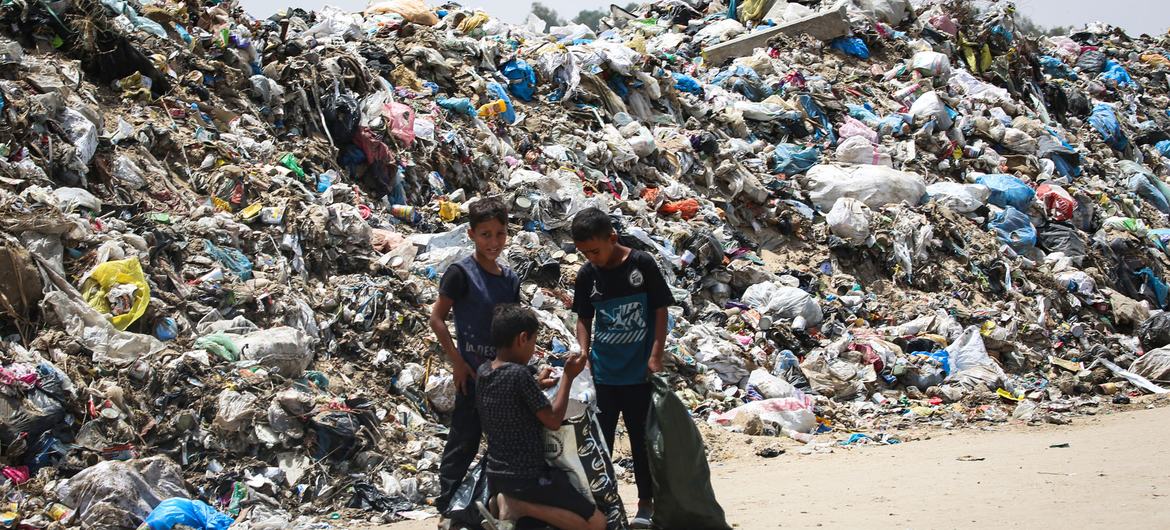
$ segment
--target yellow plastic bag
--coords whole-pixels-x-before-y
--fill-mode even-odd
[[[123,260],[109,261],[98,265],[92,270],[80,289],[83,297],[89,306],[104,314],[112,313],[107,296],[112,289],[120,285],[132,285],[137,287],[129,311],[111,318],[112,324],[119,330],[123,331],[139,318],[145,314],[150,300],[150,289],[137,257]]]
[[[460,206],[458,203],[447,201],[440,201],[440,205],[439,214],[442,220],[446,222],[451,222],[458,218],[462,214]]]

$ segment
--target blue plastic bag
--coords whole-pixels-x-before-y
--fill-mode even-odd
[[[1035,246],[1037,242],[1037,232],[1030,219],[1027,215],[1010,206],[994,217],[988,224],[989,228],[995,231],[999,240],[1017,251],[1022,251]]]
[[[1111,59],[1106,61],[1104,71],[1098,76],[1102,79],[1113,82],[1118,86],[1136,86],[1137,84],[1123,66]]]
[[[1152,183],[1147,175],[1140,173],[1135,173],[1130,178],[1128,182],[1128,186],[1130,190],[1149,202],[1160,211],[1164,213],[1170,213],[1170,200]]]
[[[806,94],[801,94],[798,99],[807,116],[820,124],[814,138],[817,140],[827,139],[829,145],[835,145],[837,138],[831,120],[810,95]]]
[[[988,202],[999,207],[1013,207],[1019,210],[1027,210],[1035,195],[1035,190],[1019,179],[1011,175],[1001,174],[993,174],[978,177],[975,183],[987,186],[991,191]]]
[[[1167,309],[1168,296],[1170,296],[1170,289],[1165,282],[1158,277],[1148,266],[1136,272],[1135,276],[1142,278],[1146,286],[1153,294],[1159,309]]]
[[[205,251],[214,259],[222,264],[240,278],[244,280],[248,280],[252,279],[252,272],[253,264],[242,252],[237,249],[229,247],[219,247],[207,240],[204,240]]]
[[[1058,58],[1052,56],[1044,55],[1040,57],[1041,66],[1046,74],[1055,78],[1064,79],[1077,80],[1078,76],[1069,66]]]
[[[509,124],[515,123],[516,119],[516,115],[512,101],[507,91],[502,85],[497,82],[491,82],[486,85],[490,94],[495,95],[495,99],[500,99],[504,101],[506,105],[506,110],[499,115]]]
[[[701,83],[696,79],[690,76],[673,71],[672,76],[675,81],[674,87],[678,90],[699,95],[703,95],[703,89]]]
[[[833,40],[830,44],[831,47],[848,55],[865,60],[870,58],[870,52],[864,41],[856,37],[840,37]]]
[[[525,61],[521,59],[513,59],[504,64],[501,69],[501,73],[509,80],[509,88],[512,94],[521,100],[527,102],[533,99],[536,87],[536,75],[534,69]]]
[[[201,501],[178,498],[169,498],[159,503],[146,518],[144,522],[152,530],[170,530],[176,525],[180,524],[200,530],[226,530],[234,523],[234,519],[227,515],[219,512],[209,505]]]
[[[804,173],[819,162],[820,151],[816,148],[801,149],[797,144],[778,144],[772,154],[772,171],[790,176]]]
[[[1122,130],[1119,122],[1113,108],[1109,105],[1104,103],[1099,103],[1094,106],[1092,113],[1089,118],[1089,122],[1102,137],[1105,143],[1117,151],[1124,151],[1129,145],[1127,138]]]
[[[442,108],[457,113],[473,117],[476,116],[476,109],[473,107],[469,98],[439,98],[436,103]]]
[[[1170,158],[1170,140],[1163,140],[1155,144],[1155,148],[1162,156],[1166,158]]]

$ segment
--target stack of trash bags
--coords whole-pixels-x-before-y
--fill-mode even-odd
[[[510,238],[502,259],[522,278],[522,298],[542,317],[544,364],[577,350],[570,294],[581,263],[566,229],[577,211],[596,206],[612,214],[623,243],[654,255],[673,294],[662,396],[665,438],[684,409],[702,434],[713,428],[796,439],[810,449],[854,439],[890,440],[888,429],[991,422],[1066,422],[1070,416],[1125,407],[1170,386],[1167,282],[1170,200],[1170,44],[1166,35],[1133,37],[1096,23],[1061,37],[1024,34],[1010,4],[848,0],[844,2],[652,2],[612,12],[596,26],[550,26],[534,16],[515,26],[482,11],[412,0],[376,1],[362,11],[288,9],[257,20],[232,1],[207,4],[72,1],[0,4],[0,379],[4,493],[23,527],[164,528],[173,523],[201,528],[320,528],[351,517],[384,521],[428,517],[455,387],[426,321],[444,270],[473,251],[465,219],[469,204],[486,196],[501,196],[511,208]],[[623,469],[589,465],[618,482]],[[693,442],[683,454],[710,454]]]

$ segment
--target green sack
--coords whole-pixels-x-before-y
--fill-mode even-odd
[[[652,398],[646,433],[650,467],[654,488],[654,505],[653,524],[655,528],[667,530],[678,529],[701,530],[730,530],[723,511],[716,499],[710,480],[710,473],[702,438],[686,407],[671,389],[667,380],[660,375],[652,378]]]

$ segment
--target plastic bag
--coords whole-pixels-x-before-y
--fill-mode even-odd
[[[513,59],[503,64],[501,68],[502,75],[509,79],[509,88],[512,94],[521,100],[527,102],[533,100],[537,83],[535,72],[531,66],[525,61],[521,59]]]
[[[241,359],[258,361],[262,365],[266,366],[285,377],[292,378],[299,377],[313,359],[313,353],[309,346],[309,337],[298,329],[286,326],[281,326],[250,333],[237,341]]]
[[[654,485],[654,506],[653,523],[656,528],[674,529],[681,528],[700,530],[730,530],[710,483],[710,472],[702,438],[691,417],[688,409],[672,390],[664,377],[654,375],[651,379],[652,389],[651,407],[647,423],[646,432],[651,474]]]
[[[701,83],[696,79],[688,75],[676,72],[671,73],[675,81],[674,88],[683,92],[686,92],[702,96],[703,92],[703,88]]]
[[[93,309],[105,314],[113,314],[111,321],[118,330],[123,331],[146,313],[150,300],[150,289],[138,259],[134,257],[125,260],[109,261],[98,265],[88,273],[80,289],[82,296]],[[130,306],[119,312],[112,308],[108,294],[122,286],[132,286]]]
[[[1037,245],[1037,233],[1028,216],[1013,207],[1009,207],[995,216],[987,225],[996,232],[998,239],[1002,242],[1010,246],[1018,252]]]
[[[1089,122],[1100,135],[1106,144],[1117,151],[1124,151],[1129,145],[1128,139],[1122,129],[1115,112],[1112,106],[1104,103],[1099,103],[1095,105],[1089,118]]]
[[[234,273],[242,280],[248,280],[252,279],[252,264],[245,254],[237,249],[229,247],[219,247],[212,243],[208,240],[204,240],[204,244],[205,250],[210,256],[218,261]]]
[[[491,497],[488,477],[485,471],[485,459],[481,459],[466,474],[450,500],[447,508],[442,515],[452,521],[470,525],[474,528],[479,528],[483,518],[475,503],[480,502],[487,506]]]
[[[880,165],[892,167],[893,161],[889,154],[882,151],[864,136],[854,135],[847,136],[844,125],[841,131],[842,137],[847,139],[838,145],[836,152],[836,158],[838,162],[852,164],[863,164]]]
[[[436,103],[442,108],[457,113],[472,117],[476,116],[476,110],[469,98],[437,98]]]
[[[796,287],[784,286],[774,282],[764,282],[749,286],[743,295],[741,300],[761,313],[785,319],[794,319],[801,318],[810,325],[818,325],[823,319],[823,313],[819,303],[812,295]]]
[[[1102,72],[1106,63],[1106,57],[1104,53],[1098,50],[1087,50],[1080,54],[1076,61],[1076,67],[1082,71],[1094,74]]]
[[[1061,187],[1057,185],[1045,183],[1040,185],[1036,191],[1036,196],[1044,205],[1046,214],[1050,220],[1057,221],[1066,221],[1071,219],[1077,207],[1077,201],[1066,191]]]
[[[847,139],[859,137],[867,141],[872,144],[878,143],[878,133],[862,122],[851,117],[846,117],[844,122],[838,129],[840,138]],[[863,163],[877,163],[875,162],[860,162]]]
[[[761,368],[758,368],[749,374],[748,385],[756,388],[760,395],[766,399],[789,398],[797,396],[799,391],[793,385]]]
[[[858,199],[871,209],[876,209],[886,205],[906,202],[914,205],[918,204],[927,191],[921,174],[900,171],[884,166],[864,164],[849,168],[827,164],[819,164],[808,171],[806,188],[814,206],[822,210],[829,210],[839,198],[846,197]]]
[[[1138,326],[1136,334],[1143,348],[1148,351],[1165,346],[1170,345],[1170,313],[1164,312],[1159,312],[1149,317]]]
[[[1019,179],[1011,175],[1001,174],[992,174],[978,177],[975,183],[983,185],[990,189],[990,194],[988,202],[1002,208],[1010,206],[1020,210],[1028,210],[1036,191]]]
[[[1078,76],[1068,65],[1058,58],[1046,55],[1038,57],[1044,72],[1050,76],[1059,79],[1077,80]]]
[[[980,184],[966,184],[944,181],[927,186],[926,191],[931,200],[935,201],[959,213],[972,213],[987,203],[991,193],[990,189]]]
[[[514,124],[517,118],[511,98],[508,94],[507,90],[499,83],[494,81],[487,84],[489,96],[493,96],[497,99],[505,101],[505,110],[498,115],[508,124]]]
[[[60,481],[55,492],[60,501],[75,510],[77,519],[90,528],[134,528],[141,524],[146,516],[166,498],[187,497],[182,468],[168,456],[158,455],[153,457],[121,461],[113,460],[100,462],[83,470],[67,480]]]
[[[592,501],[606,518],[608,530],[623,530],[628,528],[625,510],[617,490],[617,483],[608,448],[595,414],[596,390],[590,373],[587,369],[574,380],[570,390],[569,408],[560,428],[555,431],[545,431],[546,452],[545,456],[550,465],[565,471],[581,494]],[[557,394],[560,382],[544,392],[551,398]]]
[[[1129,370],[1138,375],[1144,377],[1149,381],[1161,383],[1170,383],[1170,348],[1163,347],[1154,350],[1148,351],[1132,363]]]
[[[424,391],[428,401],[435,410],[440,413],[449,413],[455,408],[456,389],[453,376],[450,373],[444,372],[428,379]]]
[[[390,0],[372,4],[365,9],[364,13],[367,17],[380,14],[396,14],[402,16],[407,22],[428,26],[433,26],[439,22],[438,16],[426,4],[423,0]]]
[[[1116,85],[1125,87],[1137,85],[1128,72],[1121,64],[1109,58],[1105,63],[1103,70],[1099,77]]]
[[[864,204],[855,199],[843,197],[837,200],[832,209],[825,217],[831,233],[854,244],[862,244],[870,237],[870,222],[871,212]]]
[[[911,68],[927,76],[934,77],[939,77],[946,79],[950,77],[951,67],[948,57],[942,53],[931,51],[922,51],[916,53],[911,60]]]
[[[233,519],[227,515],[219,512],[209,505],[199,500],[193,500],[182,498],[169,498],[159,503],[146,518],[144,524],[148,526],[150,530],[171,530],[174,526],[179,524],[199,530],[225,530],[234,523]]]
[[[810,433],[818,427],[813,409],[813,399],[800,391],[793,389],[796,395],[792,397],[759,400],[750,402],[723,413],[714,413],[709,416],[708,422],[713,425],[728,426],[733,424],[738,416],[746,414],[758,417],[762,421],[776,425],[781,430],[803,433]]]
[[[796,144],[777,144],[772,154],[772,171],[784,174],[789,176],[804,173],[817,164],[819,159],[820,153],[819,149],[815,148],[800,149]]]
[[[864,60],[870,58],[870,52],[864,41],[856,37],[839,37],[831,41],[830,47],[848,55]]]
[[[386,105],[385,115],[388,121],[391,135],[393,136],[409,148],[413,143],[415,139],[414,125],[415,115],[413,110],[410,106],[397,102],[393,102]]]
[[[937,123],[937,129],[945,130],[950,128],[953,122],[944,104],[935,91],[931,91],[924,94],[917,99],[910,108],[909,113],[914,119],[915,124],[921,126],[933,120]]]

